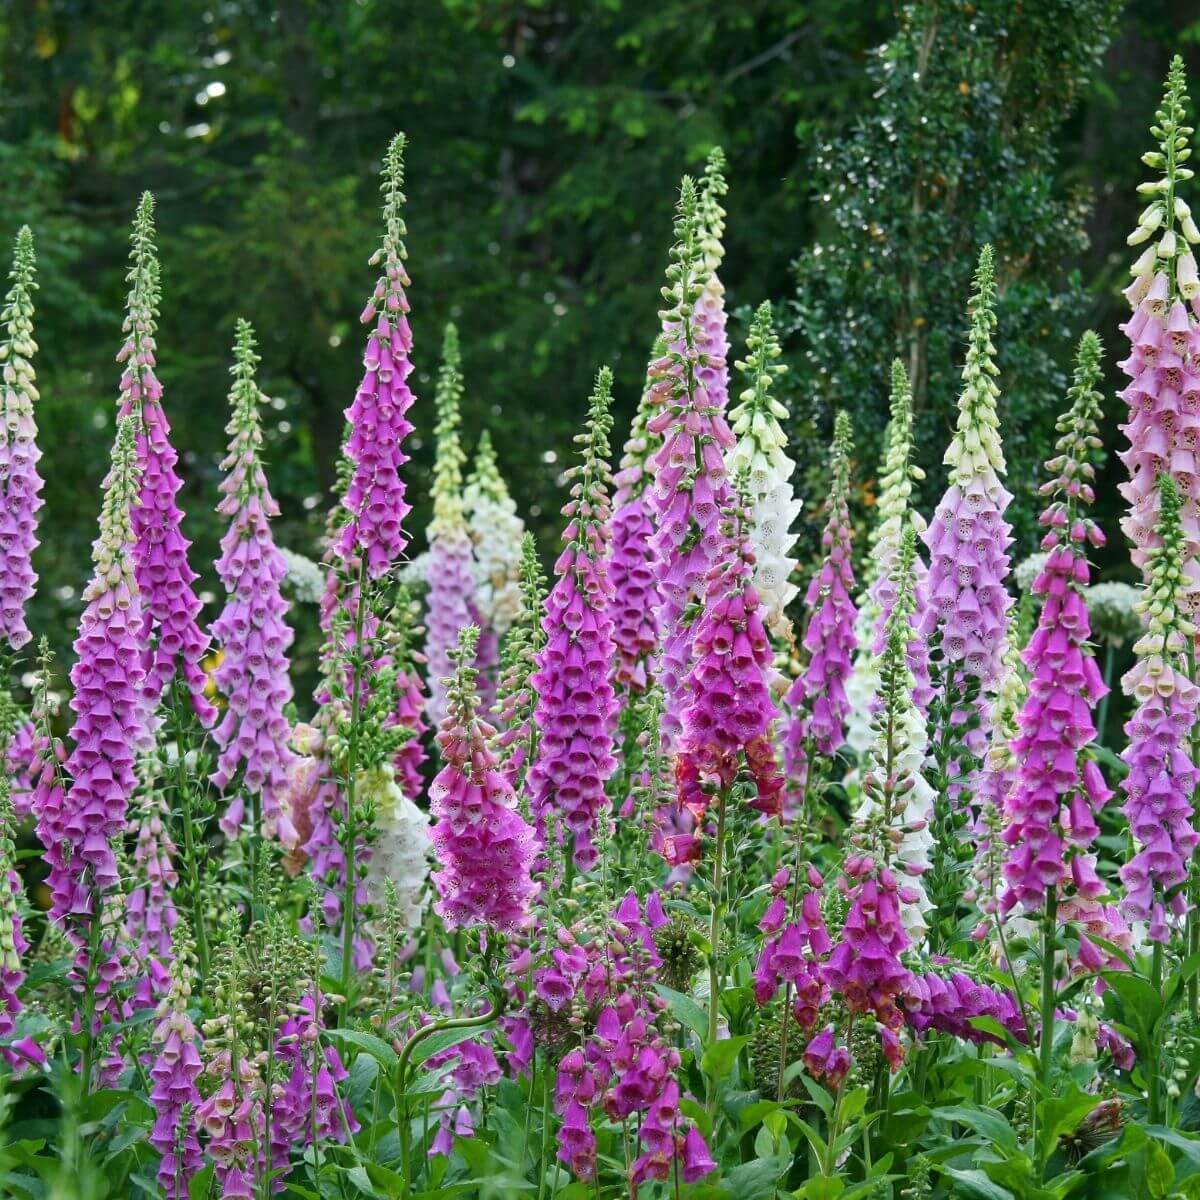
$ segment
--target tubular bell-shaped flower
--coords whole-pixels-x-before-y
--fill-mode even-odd
[[[22,897],[23,885],[17,870],[16,851],[12,840],[13,816],[7,779],[0,778],[0,1056],[14,1068],[23,1061],[41,1061],[42,1053],[33,1042],[26,1040],[12,1046],[8,1045],[14,1031],[15,1020],[22,1008],[18,992],[25,978],[21,957],[28,951],[28,943],[23,931]]]
[[[387,149],[382,172],[384,231],[382,243],[370,260],[383,271],[360,319],[365,325],[374,322],[364,354],[364,374],[353,401],[345,414],[350,427],[346,447],[348,478],[342,501],[345,521],[337,538],[336,552],[345,564],[361,562],[367,577],[377,579],[388,573],[406,550],[409,540],[402,523],[410,511],[402,469],[409,459],[402,446],[413,428],[407,415],[415,399],[407,383],[411,370],[412,336],[408,321],[409,305],[405,290],[411,283],[406,269],[405,224],[402,216],[405,136],[397,133]]]
[[[433,488],[433,518],[428,529],[429,545],[426,658],[428,663],[429,694],[427,708],[431,722],[438,725],[446,715],[447,680],[452,672],[451,657],[462,630],[472,622],[470,609],[475,591],[471,542],[463,506],[463,469],[466,459],[461,444],[461,399],[463,391],[458,331],[451,323],[444,330],[443,359],[436,390],[437,424],[435,428],[436,448]]]
[[[133,748],[143,737],[144,628],[139,590],[134,572],[132,511],[138,493],[139,471],[133,415],[119,419],[92,558],[95,573],[83,596],[85,607],[75,645],[77,661],[70,674],[74,692],[70,704],[75,714],[66,773],[71,782],[48,832],[52,915],[72,928],[99,917],[99,899],[119,882],[114,843],[124,832],[128,803],[137,785]]]
[[[729,790],[743,766],[754,780],[758,792],[751,806],[771,816],[781,812],[783,779],[777,763],[772,734],[776,710],[771,697],[774,674],[772,647],[764,626],[762,608],[753,579],[755,560],[747,535],[748,520],[740,505],[727,509],[724,519],[725,550],[708,572],[703,611],[697,620],[693,644],[694,659],[689,678],[689,703],[684,710],[677,771],[680,799],[698,821],[702,819],[714,792]],[[684,856],[668,852],[668,859],[676,863]],[[684,844],[695,847],[695,839],[685,835]]]
[[[176,499],[183,484],[177,471],[178,455],[170,441],[170,428],[162,403],[163,388],[156,376],[156,332],[160,298],[160,271],[154,239],[154,199],[147,191],[140,200],[132,231],[125,341],[116,360],[125,365],[120,384],[119,419],[132,418],[141,488],[132,512],[133,558],[141,601],[144,704],[150,717],[165,689],[177,675],[186,686],[197,715],[207,726],[216,716],[205,694],[208,681],[202,665],[210,640],[197,623],[202,606],[192,586],[198,577],[186,559],[190,543],[182,533],[183,514]]]
[[[479,717],[473,662],[478,631],[470,625],[460,633],[458,649],[450,653],[455,670],[447,692],[448,711],[436,738],[445,764],[430,788],[430,812],[436,823],[430,833],[440,867],[433,876],[439,898],[435,907],[450,929],[479,923],[504,932],[525,926],[535,888],[531,873],[536,847],[535,834],[516,810],[516,800],[490,744],[495,730]]]
[[[611,535],[609,435],[611,428],[611,371],[604,366],[597,375],[585,431],[575,437],[582,460],[567,474],[571,482],[570,499],[562,510],[567,522],[563,535],[564,547],[554,567],[557,580],[549,596],[542,628],[545,638],[531,683],[538,696],[535,718],[538,731],[536,752],[528,779],[532,811],[537,819],[539,836],[545,838],[548,813],[557,814],[556,828],[572,839],[575,864],[585,871],[598,861],[593,836],[599,815],[608,803],[604,785],[617,766],[613,751],[616,706],[610,671],[614,653],[611,614],[612,587],[607,574]]]
[[[1048,557],[1032,588],[1044,600],[1036,630],[1023,656],[1030,675],[1028,697],[1018,719],[1019,734],[1011,745],[1018,764],[1016,781],[1005,805],[1004,909],[1020,905],[1027,914],[1041,910],[1051,892],[1055,903],[1064,898],[1069,884],[1082,899],[1093,900],[1105,892],[1089,849],[1100,831],[1095,816],[1111,795],[1097,766],[1085,753],[1096,732],[1091,709],[1107,691],[1088,645],[1091,632],[1083,590],[1089,583],[1088,547],[1104,545],[1103,534],[1086,513],[1094,499],[1095,460],[1099,449],[1100,396],[1096,388],[1100,375],[1101,344],[1096,334],[1088,332],[1080,343],[1069,411],[1058,421],[1057,454],[1045,464],[1051,477],[1040,491],[1050,499],[1039,520],[1046,531],[1041,544]]]
[[[12,285],[0,316],[6,335],[0,345],[0,571],[0,643],[15,651],[25,645],[31,636],[25,621],[25,607],[37,584],[31,556],[37,545],[35,516],[43,503],[40,494],[43,484],[36,467],[41,455],[35,439],[37,434],[33,406],[38,397],[32,361],[37,349],[33,336],[33,292],[37,287],[32,233],[26,225],[18,232],[10,277]]]
[[[733,434],[738,440],[727,456],[727,473],[742,487],[749,506],[750,525],[747,535],[754,552],[754,582],[764,608],[763,619],[768,629],[778,638],[791,635],[786,609],[799,590],[789,581],[797,563],[791,555],[797,537],[791,527],[802,506],[790,481],[796,465],[786,454],[787,439],[780,422],[788,420],[788,410],[782,402],[770,394],[771,383],[788,369],[779,361],[782,351],[773,326],[771,304],[764,301],[756,313],[747,338],[747,358],[735,364],[745,376],[748,384],[730,414]]]
[[[879,710],[873,721],[875,737],[865,759],[862,784],[864,800],[856,816],[860,823],[878,816],[892,841],[891,854],[893,865],[908,876],[909,882],[901,897],[901,916],[909,937],[920,941],[927,929],[926,913],[933,907],[920,880],[928,866],[934,793],[923,772],[927,747],[926,722],[914,699],[916,686],[911,667],[911,630],[916,601],[916,527],[910,523],[901,530],[899,547],[889,564],[888,608],[875,673],[879,681]]]
[[[949,469],[949,485],[924,536],[931,558],[927,585],[928,604],[921,630],[925,640],[937,636],[940,652],[940,684],[952,704],[955,724],[969,715],[954,700],[968,679],[979,684],[978,715],[986,719],[986,704],[1001,682],[1010,597],[1005,586],[1009,565],[1010,528],[1003,515],[1011,499],[1001,480],[1006,470],[998,430],[994,334],[996,290],[992,247],[985,245],[981,251],[970,310],[970,328],[956,430],[943,461]],[[974,755],[982,754],[985,734],[982,726],[967,738]]]
[[[825,554],[821,567],[808,586],[804,602],[810,614],[802,640],[807,656],[803,669],[791,685],[786,700],[790,714],[785,737],[785,760],[790,785],[802,796],[807,782],[810,754],[832,755],[843,745],[848,705],[845,686],[851,671],[857,614],[852,597],[854,578],[851,563],[851,531],[848,508],[849,471],[852,445],[849,418],[844,412],[837,413],[831,458],[829,512],[822,540]]]
[[[1197,630],[1185,614],[1186,578],[1182,569],[1185,539],[1181,523],[1179,492],[1170,476],[1162,475],[1159,482],[1160,496],[1156,542],[1145,553],[1149,580],[1139,604],[1146,630],[1133,648],[1138,661],[1122,680],[1123,690],[1134,698],[1137,707],[1124,729],[1130,741],[1122,756],[1130,771],[1120,784],[1127,797],[1124,810],[1138,852],[1118,872],[1127,892],[1119,908],[1126,919],[1148,921],[1151,941],[1169,941],[1169,918],[1183,919],[1189,907],[1184,886],[1200,836],[1193,827],[1192,796],[1200,775],[1189,754],[1188,739],[1197,719],[1200,691],[1185,672],[1188,647]]]
[[[725,177],[726,155],[718,145],[710,151],[699,187],[697,199],[705,273],[704,284],[696,303],[697,328],[704,358],[697,366],[697,374],[709,400],[719,411],[724,412],[728,398],[728,356],[727,317],[724,298],[725,290],[718,276],[724,257],[724,237],[726,214],[720,200],[729,192]]]
[[[1200,284],[1194,247],[1200,240],[1200,231],[1181,192],[1194,173],[1187,165],[1191,128],[1185,124],[1187,99],[1182,59],[1176,56],[1171,63],[1163,101],[1152,130],[1160,148],[1143,156],[1143,161],[1162,177],[1140,185],[1138,191],[1150,200],[1128,242],[1146,247],[1130,268],[1134,279],[1125,292],[1134,312],[1122,328],[1131,342],[1131,355],[1119,364],[1131,381],[1122,393],[1131,413],[1123,429],[1131,445],[1120,456],[1131,476],[1120,488],[1131,507],[1121,526],[1132,543],[1131,557],[1149,581],[1149,551],[1156,539],[1159,475],[1169,473],[1179,494],[1182,538],[1179,565],[1184,574],[1179,594],[1186,610],[1194,615],[1200,606],[1200,466],[1197,462],[1197,440],[1200,435],[1200,336],[1196,314],[1200,312]]]
[[[613,587],[612,607],[616,652],[614,682],[631,692],[644,692],[651,682],[659,632],[657,616],[658,603],[657,570],[651,543],[654,531],[646,496],[651,480],[650,459],[661,445],[661,436],[649,432],[648,425],[654,410],[652,390],[649,381],[634,417],[614,481],[611,564],[609,572]],[[662,343],[657,343],[651,361],[661,358]]]
[[[211,629],[224,654],[214,676],[227,707],[213,734],[221,751],[213,782],[225,791],[240,773],[240,786],[221,822],[227,835],[234,836],[241,824],[244,792],[261,798],[262,835],[292,845],[297,836],[288,814],[281,809],[279,795],[284,786],[291,756],[288,746],[290,726],[284,710],[293,697],[286,654],[294,636],[285,619],[289,607],[279,588],[288,568],[273,539],[268,521],[280,511],[268,488],[261,460],[260,392],[254,377],[258,356],[250,323],[238,320],[230,418],[226,430],[230,437],[229,451],[221,465],[225,473],[218,512],[230,519],[216,566],[227,592],[227,603]]]
[[[189,930],[182,918],[174,933],[170,985],[156,1012],[157,1021],[151,1039],[155,1057],[149,1071],[152,1084],[149,1098],[157,1117],[148,1141],[162,1155],[156,1179],[168,1200],[184,1200],[189,1194],[189,1182],[204,1163],[197,1132],[196,1111],[201,1102],[197,1081],[202,1069],[198,1033],[188,1013],[194,967]]]
[[[720,380],[725,365],[714,358],[713,342],[701,320],[697,306],[712,275],[706,263],[705,236],[695,182],[686,176],[682,183],[667,285],[662,291],[669,305],[661,314],[665,351],[649,368],[651,399],[658,409],[647,425],[648,432],[664,439],[651,461],[652,483],[647,491],[648,509],[656,528],[650,542],[658,567],[660,651],[657,672],[665,697],[662,721],[664,753],[674,753],[680,732],[680,714],[687,701],[686,680],[692,659],[693,618],[690,607],[701,599],[705,576],[722,549],[720,514],[733,497],[723,459],[735,442],[721,410],[724,397],[707,390]]]

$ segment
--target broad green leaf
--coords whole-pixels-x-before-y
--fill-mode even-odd
[[[740,1052],[750,1040],[748,1036],[742,1035],[719,1040],[707,1046],[704,1051],[701,1062],[702,1072],[711,1078],[719,1080],[730,1074]]]
[[[703,1042],[707,1035],[708,1025],[708,1014],[690,996],[660,984],[656,984],[655,989],[666,1003],[672,1015],[695,1034]]]
[[[931,1114],[934,1118],[967,1126],[990,1142],[1007,1150],[1014,1150],[1017,1145],[1017,1136],[1003,1115],[990,1108],[967,1106],[949,1106],[934,1109]]]
[[[972,1200],[1015,1200],[1013,1193],[988,1178],[981,1170],[960,1170],[944,1165],[937,1165],[937,1169],[949,1179],[953,1180],[956,1186],[954,1194],[972,1198]]]
[[[340,1042],[353,1046],[367,1053],[385,1069],[391,1071],[398,1062],[398,1055],[390,1044],[377,1036],[366,1032],[348,1029],[329,1029],[324,1032],[326,1036]]]

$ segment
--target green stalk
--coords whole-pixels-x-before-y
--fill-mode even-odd
[[[1148,1120],[1150,1124],[1158,1124],[1160,1120],[1160,1089],[1159,1085],[1160,1065],[1160,1048],[1156,1034],[1151,1045],[1149,1060],[1146,1065],[1148,1101]],[[1155,942],[1152,954],[1151,983],[1161,1001],[1163,986],[1163,943]]]
[[[710,996],[709,1000],[708,1045],[714,1045],[717,1040],[719,1016],[721,977],[720,954],[720,932],[722,912],[723,866],[728,794],[723,790],[717,797],[717,829],[713,873],[713,893],[709,935],[710,950],[709,973]],[[717,1084],[714,1078],[709,1083],[708,1101],[707,1106],[710,1117],[716,1113]]]
[[[343,851],[345,881],[342,903],[343,936],[341,972],[342,1004],[342,1025],[347,1024],[352,978],[355,917],[357,819],[355,814],[357,757],[361,718],[361,692],[363,657],[362,648],[362,632],[364,624],[364,601],[365,557],[360,555],[356,593],[353,656],[353,666],[351,674],[351,715],[348,739],[346,789],[347,801]]]
[[[1052,887],[1047,892],[1042,933],[1042,971],[1040,1066],[1039,1073],[1043,1090],[1048,1091],[1051,1071],[1055,1021],[1055,942],[1057,914],[1057,891]]]
[[[502,991],[494,994],[491,1010],[473,1017],[449,1018],[424,1026],[412,1034],[402,1049],[395,1070],[395,1088],[396,1110],[401,1151],[401,1172],[403,1179],[401,1187],[401,1200],[406,1200],[409,1194],[411,1159],[411,1122],[406,1091],[411,1058],[418,1045],[436,1033],[448,1030],[466,1029],[486,1026],[498,1018],[504,1010],[507,998]]]

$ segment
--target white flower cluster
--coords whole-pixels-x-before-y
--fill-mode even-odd
[[[930,826],[933,816],[934,790],[923,774],[928,737],[925,719],[909,698],[902,706],[893,733],[892,770],[898,780],[912,780],[912,787],[903,797],[903,811],[893,815],[891,826],[901,834],[893,845],[892,860],[906,869],[903,885],[914,897],[901,903],[901,920],[914,945],[922,940],[929,929],[926,915],[933,907],[922,882],[922,873],[930,867],[929,853],[934,841]],[[889,758],[888,739],[885,723],[881,720],[875,723],[876,735],[868,754],[866,770],[881,779],[886,776]],[[865,796],[855,818],[862,823],[877,813],[878,805],[874,798]]]
[[[750,381],[730,415],[732,430],[738,441],[728,454],[726,466],[730,477],[744,490],[751,520],[750,541],[755,553],[754,582],[764,607],[766,624],[775,636],[787,637],[790,627],[785,610],[798,591],[790,581],[796,563],[791,554],[797,537],[791,527],[802,506],[790,482],[796,463],[785,454],[787,439],[780,422],[788,418],[788,409],[768,392],[772,379],[786,372],[786,366],[776,361],[782,352],[773,328],[769,302],[758,309],[747,340],[747,360],[736,364]]]
[[[507,632],[522,610],[519,574],[524,526],[499,470],[488,431],[484,430],[480,438],[473,469],[464,489],[464,502],[473,547],[476,585],[476,601],[480,614],[500,636]]]
[[[871,652],[874,620],[867,604],[862,604],[859,609],[856,621],[856,643],[857,649],[850,674],[846,681],[846,693],[849,706],[846,723],[846,741],[860,761],[870,748],[874,737],[871,715],[871,706],[879,688],[879,672],[875,656]]]
[[[1135,607],[1139,597],[1139,589],[1126,583],[1116,582],[1100,582],[1086,589],[1085,595],[1094,635],[1101,640],[1116,646],[1138,639],[1142,631],[1141,618]]]
[[[397,913],[403,928],[414,929],[421,924],[426,901],[426,887],[432,843],[429,832],[429,818],[398,786],[391,763],[384,763],[359,773],[356,781],[361,796],[373,802],[377,839],[374,843],[367,878],[367,887],[373,902],[382,908],[386,893],[386,882],[390,880],[394,890]]]
[[[283,582],[285,587],[290,591],[297,601],[304,603],[319,603],[323,595],[325,584],[325,568],[319,563],[303,555],[281,546],[280,552],[286,563],[287,573]]]

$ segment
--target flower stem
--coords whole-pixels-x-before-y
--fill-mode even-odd
[[[1057,915],[1057,891],[1050,887],[1047,892],[1042,932],[1042,980],[1039,1074],[1043,1090],[1048,1090],[1051,1072],[1055,1023],[1055,950]]]
[[[710,949],[709,972],[709,999],[708,1046],[716,1043],[718,1031],[721,981],[720,946],[721,919],[723,914],[723,863],[725,844],[728,793],[723,789],[717,797],[717,826],[712,885],[713,893],[709,937]],[[708,1109],[710,1116],[716,1112],[717,1081],[712,1078],[709,1082]]]

